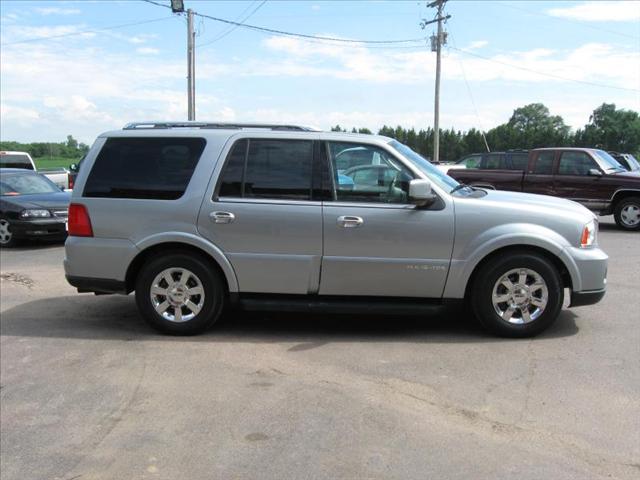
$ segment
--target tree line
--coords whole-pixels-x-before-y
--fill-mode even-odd
[[[72,160],[81,158],[88,152],[89,146],[74,139],[72,135],[68,135],[66,141],[57,143],[51,142],[43,142],[23,143],[12,141],[6,141],[0,142],[0,150],[17,151],[27,152],[34,158],[60,157]]]
[[[551,115],[549,109],[541,103],[534,103],[515,109],[509,121],[485,132],[473,128],[464,132],[454,129],[440,130],[440,159],[444,161],[452,161],[472,153],[478,153],[487,151],[486,143],[492,151],[566,146],[600,148],[605,150],[638,155],[640,151],[640,115],[635,111],[616,108],[615,104],[603,104],[594,110],[587,125],[573,132],[564,122],[561,116]],[[379,130],[378,134],[393,138],[407,145],[429,159],[433,152],[434,130],[430,128],[417,130],[404,128],[400,126],[394,128],[386,125]],[[353,133],[373,133],[367,128],[352,128]],[[339,124],[330,130],[347,132]]]

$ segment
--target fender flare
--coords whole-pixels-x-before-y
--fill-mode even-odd
[[[194,234],[179,232],[171,233],[158,233],[144,238],[136,242],[136,246],[141,254],[150,248],[159,245],[167,243],[182,243],[196,248],[202,251],[218,264],[225,276],[230,293],[235,293],[239,291],[237,277],[231,264],[220,248],[212,243]]]

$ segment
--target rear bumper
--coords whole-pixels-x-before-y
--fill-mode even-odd
[[[78,289],[78,293],[86,293],[90,292],[101,293],[114,293],[127,294],[125,282],[116,280],[73,276],[66,275],[67,282]]]
[[[595,291],[577,292],[572,292],[571,294],[570,303],[569,307],[573,307],[591,305],[599,302],[604,296],[606,292],[606,288],[602,290]]]

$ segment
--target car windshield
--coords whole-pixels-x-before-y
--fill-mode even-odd
[[[17,174],[13,175],[2,175],[0,178],[0,195],[5,196],[12,196],[38,194],[60,192],[59,188],[49,180],[39,175],[33,174]]]
[[[631,169],[631,171],[636,171],[640,170],[640,163],[633,155],[629,154],[628,153],[625,157]]]
[[[450,192],[460,185],[456,180],[450,177],[433,165],[430,162],[407,146],[395,140],[393,140],[388,144],[399,153],[410,161],[417,167],[433,182],[446,191]]]
[[[626,169],[616,160],[608,153],[602,150],[594,150],[595,155],[599,158],[604,165],[605,170],[610,170],[625,171]]]

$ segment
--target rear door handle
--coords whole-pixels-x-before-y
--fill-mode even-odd
[[[337,220],[338,225],[344,228],[353,228],[360,227],[364,222],[363,218],[356,216],[339,216]]]
[[[229,212],[216,211],[209,214],[210,219],[217,224],[226,224],[231,223],[235,220],[235,216],[233,213]]]

